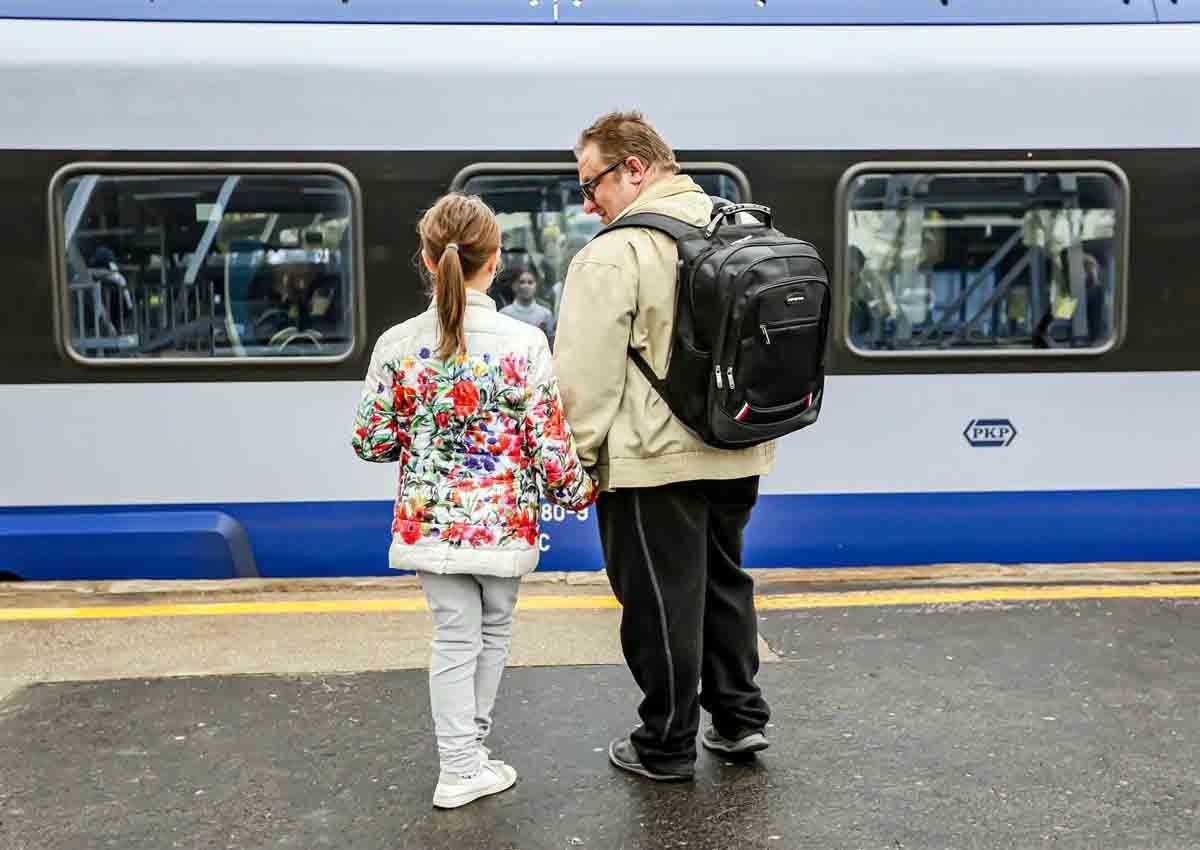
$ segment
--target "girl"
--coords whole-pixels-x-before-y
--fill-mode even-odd
[[[570,510],[585,509],[596,497],[596,485],[581,466],[562,409],[546,338],[540,330],[499,314],[486,294],[500,258],[501,232],[494,214],[479,198],[450,193],[438,201],[419,221],[423,263],[435,279],[434,301],[428,311],[385,332],[375,345],[351,441],[358,456],[371,462],[400,462],[400,485],[392,523],[391,568],[418,570],[434,623],[430,670],[430,694],[441,769],[432,804],[451,809],[513,786],[516,770],[491,756],[483,744],[491,728],[491,712],[508,651],[520,577],[536,568],[539,555],[538,513],[541,494]]]

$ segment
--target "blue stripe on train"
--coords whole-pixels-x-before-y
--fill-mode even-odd
[[[175,0],[156,4],[142,0],[0,0],[0,17],[43,19],[224,22],[457,24],[586,25],[912,25],[1095,24],[1147,24],[1159,21],[1195,20],[1196,10],[1148,0],[1100,3],[1095,0],[973,0],[969,3],[934,3],[929,0],[808,0],[804,3],[752,3],[747,0],[690,0],[686,3],[649,3],[644,0],[607,0],[595,3],[559,3],[558,14],[554,14],[554,2],[489,2],[485,0],[441,0],[435,3],[398,3],[393,0],[289,0]]]
[[[750,567],[805,567],[987,562],[992,563],[1138,561],[1200,561],[1200,490],[888,494],[862,495],[779,495],[762,497],[747,533],[745,564]],[[388,502],[300,502],[0,509],[0,529],[32,515],[85,515],[122,513],[220,511],[236,519],[248,534],[260,574],[271,578],[390,574],[386,564],[391,506]],[[120,554],[118,546],[87,547],[84,538],[77,557],[65,558],[47,542],[45,559],[22,554],[22,563],[7,562],[0,533],[0,571],[11,571],[27,579],[179,578],[179,569],[154,549]],[[565,520],[542,524],[550,539],[541,570],[590,570],[603,568],[594,515],[582,522],[568,514]],[[214,565],[213,577],[228,577],[219,565]]]

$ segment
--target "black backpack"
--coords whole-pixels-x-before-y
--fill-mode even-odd
[[[677,300],[667,373],[661,381],[640,355],[631,348],[630,356],[676,417],[709,445],[729,449],[750,447],[811,425],[817,420],[823,396],[824,358],[830,315],[830,288],[826,268],[812,244],[787,236],[771,227],[771,209],[755,204],[733,204],[714,198],[714,213],[709,225],[700,228],[662,214],[638,213],[619,219],[600,232],[629,227],[650,228],[674,237],[679,251]],[[749,213],[762,220],[749,224],[731,222],[739,213]]]

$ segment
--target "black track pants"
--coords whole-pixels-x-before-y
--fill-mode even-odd
[[[630,736],[644,764],[668,771],[689,771],[695,759],[700,707],[711,713],[718,732],[729,738],[765,728],[770,711],[755,681],[759,663],[753,579],[741,568],[743,532],[757,497],[758,477],[726,481],[691,481],[650,488],[633,488],[602,493],[596,507],[609,581],[623,609],[620,633],[625,660],[645,697],[638,709],[643,725]]]

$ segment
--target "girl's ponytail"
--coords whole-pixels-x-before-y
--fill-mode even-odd
[[[464,322],[466,303],[466,294],[464,274],[458,245],[450,242],[443,251],[437,265],[435,296],[441,333],[437,355],[444,360],[466,351]]]
[[[452,193],[443,197],[424,214],[418,227],[422,244],[422,251],[432,267],[436,263],[434,296],[440,329],[438,356],[444,360],[466,352],[466,342],[464,326],[467,300],[466,281],[475,277],[500,248],[501,236],[499,224],[492,210],[478,197]]]

